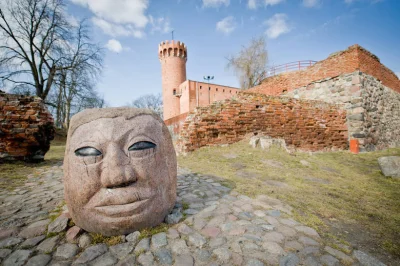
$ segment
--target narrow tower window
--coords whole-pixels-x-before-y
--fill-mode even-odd
[[[173,90],[173,95],[176,95],[176,89]]]

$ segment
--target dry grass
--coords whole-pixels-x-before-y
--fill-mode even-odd
[[[365,229],[370,236],[374,236],[374,244],[396,256],[400,256],[400,179],[385,178],[381,173],[377,160],[379,156],[400,155],[400,149],[391,149],[383,151],[354,155],[348,152],[310,153],[299,152],[291,155],[279,149],[273,149],[266,151],[251,148],[245,140],[226,147],[206,147],[196,151],[184,157],[178,157],[179,165],[198,173],[215,175],[234,182],[237,191],[246,195],[253,197],[260,194],[266,194],[282,200],[294,207],[294,214],[296,219],[314,228],[334,245],[339,242],[346,243],[343,239],[350,239],[351,235],[341,235],[337,232],[332,231],[331,225],[339,224],[347,228],[358,228],[362,233]],[[310,162],[308,166],[301,164],[301,159]]]

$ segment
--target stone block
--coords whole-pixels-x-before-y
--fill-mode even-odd
[[[400,156],[388,156],[386,157],[382,157],[378,158],[378,162],[382,172],[385,176],[389,177],[400,178]]]

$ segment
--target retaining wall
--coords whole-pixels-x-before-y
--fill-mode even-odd
[[[305,86],[293,90],[282,95],[299,99],[317,100],[332,103],[339,103],[343,104],[347,111],[347,123],[349,134],[349,138],[358,140],[360,144],[360,151],[369,151],[391,147],[400,147],[400,94],[393,90],[383,85],[381,81],[372,76],[356,70],[355,72],[313,82]]]

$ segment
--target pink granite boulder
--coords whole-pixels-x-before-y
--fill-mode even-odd
[[[90,232],[100,233],[107,236],[127,234],[142,228],[151,227],[160,224],[173,208],[176,198],[176,189],[177,165],[175,152],[169,131],[161,119],[154,113],[148,110],[132,108],[107,108],[103,109],[88,109],[73,116],[69,129],[64,162],[64,177],[65,197],[70,214],[76,225]]]

